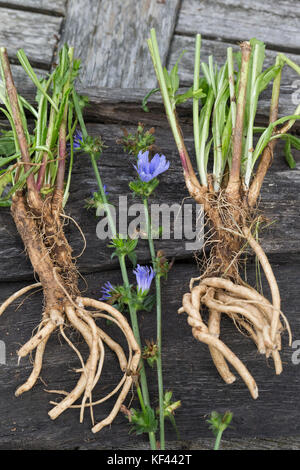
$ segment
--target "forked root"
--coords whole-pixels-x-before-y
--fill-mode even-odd
[[[184,294],[182,303],[183,305],[177,313],[187,312],[188,316],[188,322],[192,328],[193,335],[198,340],[208,345],[214,363],[220,375],[226,383],[232,383],[235,379],[228,366],[227,361],[234,367],[246,384],[253,398],[257,398],[258,390],[255,382],[248,370],[232,351],[219,339],[221,315],[225,314],[233,320],[239,330],[247,334],[256,345],[260,354],[265,354],[267,358],[272,355],[277,376],[282,372],[282,364],[279,352],[281,348],[281,335],[283,328],[280,319],[280,315],[284,320],[291,344],[291,333],[289,325],[280,308],[280,296],[275,277],[265,254],[260,246],[252,236],[250,230],[244,227],[243,233],[249,244],[254,251],[263,269],[270,287],[272,298],[272,303],[260,294],[256,290],[245,284],[235,283],[230,280],[219,277],[211,277],[192,279],[190,285],[190,294]],[[204,306],[209,310],[208,326],[203,322],[201,312]],[[200,283],[195,286],[196,280]]]
[[[0,308],[0,317],[2,314],[10,304],[23,295],[29,291],[38,287],[41,287],[41,283],[38,282],[31,285],[25,287],[16,292],[7,299],[3,303]]]
[[[56,419],[62,413],[69,408],[80,408],[80,421],[82,422],[85,408],[90,407],[94,433],[99,431],[104,427],[112,423],[127,395],[133,382],[133,376],[136,376],[141,355],[140,349],[135,339],[132,331],[127,321],[123,315],[110,305],[90,299],[78,297],[75,303],[66,291],[67,299],[59,310],[54,308],[44,314],[37,333],[18,351],[19,358],[24,357],[36,349],[32,372],[27,381],[16,390],[15,395],[19,396],[33,387],[39,378],[42,368],[44,354],[47,342],[53,332],[59,327],[63,337],[79,358],[81,365],[81,372],[78,382],[71,392],[60,391],[65,397],[50,410],[49,415],[52,419]],[[103,342],[116,354],[123,376],[111,392],[104,397],[93,401],[92,393],[101,376],[105,357]],[[119,327],[124,334],[128,347],[128,358],[126,358],[123,348],[98,326],[95,321],[98,318],[108,319]],[[64,332],[64,327],[67,323],[80,333],[89,347],[90,353],[85,363],[81,354]],[[98,424],[94,425],[93,407],[113,397],[119,391],[118,396],[110,414]],[[21,290],[9,298],[1,307],[1,313],[17,298],[40,284],[35,284]],[[75,402],[82,397],[81,404],[76,405]],[[92,312],[86,309],[90,307],[94,308]],[[66,290],[60,285],[63,291]]]

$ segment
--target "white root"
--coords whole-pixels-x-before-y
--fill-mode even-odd
[[[219,373],[225,382],[229,384],[233,383],[236,379],[236,378],[231,372],[222,353],[218,349],[213,346],[209,346],[210,353],[213,361]],[[216,310],[211,309],[209,315],[208,326],[208,330],[211,335],[219,339],[220,331],[220,327],[221,313]]]
[[[30,390],[35,384],[40,374],[42,368],[43,358],[44,353],[47,342],[50,336],[50,334],[44,338],[38,345],[36,349],[35,359],[34,362],[34,366],[30,375],[26,382],[22,385],[16,390],[15,395],[17,397],[21,395],[23,393]]]
[[[236,284],[229,280],[220,277],[192,278],[190,284],[190,293],[183,295],[182,306],[177,313],[187,312],[188,316],[188,322],[192,328],[194,337],[208,345],[213,360],[218,371],[226,383],[231,383],[234,379],[226,362],[230,362],[246,383],[253,398],[258,396],[257,387],[253,378],[243,364],[223,342],[219,340],[221,315],[225,313],[232,319],[238,328],[243,328],[256,345],[260,353],[268,357],[272,354],[276,374],[280,374],[282,370],[282,364],[279,352],[281,348],[281,332],[283,328],[279,318],[282,316],[289,334],[289,339],[291,344],[291,331],[287,320],[280,309],[280,297],[278,287],[273,272],[264,252],[252,236],[250,230],[244,228],[243,232],[250,245],[253,249],[262,265],[270,287],[272,296],[272,303],[251,287],[246,285]],[[201,304],[205,305],[209,310],[208,327],[204,322],[201,315]],[[194,286],[195,281],[199,281],[199,285]]]
[[[34,284],[27,286],[23,288],[16,292],[3,302],[0,308],[0,316],[1,316],[8,306],[17,299],[29,291],[38,287],[41,287],[41,283],[34,283]]]
[[[183,297],[183,306],[184,310],[188,315],[188,322],[192,327],[192,332],[195,338],[204,343],[217,349],[228,362],[232,364],[244,381],[254,399],[258,398],[258,388],[253,378],[245,366],[223,342],[214,336],[210,334],[207,327],[201,319],[200,314],[193,305],[191,301],[191,294],[185,294]]]

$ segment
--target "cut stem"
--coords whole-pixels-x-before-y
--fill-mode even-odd
[[[239,195],[240,183],[240,173],[243,137],[244,120],[247,88],[249,66],[251,51],[251,46],[249,42],[243,42],[241,45],[242,60],[238,95],[236,120],[234,128],[232,158],[232,164],[231,166],[229,180],[226,191],[233,199],[237,199]]]
[[[194,97],[193,100],[193,120],[194,140],[196,156],[200,179],[202,185],[207,187],[207,178],[205,166],[205,156],[204,152],[201,152],[201,143],[203,139],[200,140],[199,110],[199,99]],[[201,34],[196,34],[195,55],[194,78],[193,89],[195,93],[199,88],[200,64]],[[205,147],[205,141],[204,144]]]
[[[159,394],[159,406],[160,428],[160,446],[161,450],[165,450],[165,437],[164,422],[165,418],[164,413],[164,395],[163,384],[162,361],[162,322],[161,317],[162,313],[161,296],[161,289],[160,274],[156,272],[155,280],[156,292],[156,301],[157,323],[157,345],[158,349],[157,364],[158,388]],[[146,226],[147,230],[148,242],[153,266],[154,270],[157,261],[154,244],[152,236],[151,223],[151,219],[149,211],[148,199],[144,198],[143,200],[145,211]]]
[[[31,161],[27,142],[22,123],[22,119],[20,111],[17,92],[12,75],[10,65],[6,48],[2,47],[0,51],[1,64],[5,80],[6,90],[10,105],[15,128],[21,153],[21,158],[24,164],[24,169],[25,173],[29,171],[31,167]],[[35,206],[39,205],[40,201],[36,187],[33,174],[29,173],[27,180],[27,185],[31,201]]]
[[[277,142],[277,138],[273,140],[271,140],[264,150],[258,166],[257,172],[251,184],[248,195],[248,203],[250,207],[254,207],[256,203],[258,197],[266,174],[269,167],[272,161],[274,148]],[[278,118],[278,110],[280,90],[281,76],[281,69],[273,81],[272,95],[270,109],[269,119],[269,123],[275,122]],[[280,64],[280,59],[277,55],[276,64]]]
[[[176,114],[175,107],[171,103],[164,75],[161,61],[156,36],[155,29],[151,28],[151,38],[147,41],[159,85],[165,108],[166,113],[174,138],[176,145],[178,149],[184,173],[185,179],[189,181],[198,188],[200,186],[192,166],[183,138]]]

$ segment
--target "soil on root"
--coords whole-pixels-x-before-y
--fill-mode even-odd
[[[79,297],[78,274],[71,249],[65,236],[61,219],[62,205],[62,192],[55,191],[52,197],[47,197],[39,207],[28,204],[28,200],[21,191],[13,197],[11,209],[13,218],[35,273],[38,275],[40,282],[16,293],[6,300],[0,310],[0,315],[17,298],[36,286],[42,286],[44,295],[44,303],[42,317],[36,333],[18,352],[19,359],[36,350],[32,372],[27,381],[16,390],[16,397],[30,390],[35,384],[41,372],[45,348],[50,336],[58,328],[62,336],[74,351],[81,362],[80,377],[73,391],[49,391],[65,397],[59,402],[50,402],[55,405],[49,413],[50,419],[55,419],[68,408],[80,407],[80,423],[83,419],[85,408],[89,408],[93,426],[92,431],[97,432],[104,427],[112,423],[138,374],[138,367],[141,355],[139,346],[125,317],[113,307],[105,303]],[[93,400],[92,393],[101,376],[105,355],[104,343],[115,353],[124,377],[111,392],[97,401]],[[108,318],[119,327],[125,336],[128,347],[128,358],[121,346],[119,345],[96,324],[95,318]],[[107,418],[95,425],[93,407],[107,400],[118,393],[115,404]],[[89,354],[85,363],[81,353],[67,336],[64,330],[66,326],[71,327],[79,332],[88,346]],[[81,398],[81,404],[77,405],[74,403]]]
[[[281,348],[281,335],[284,329],[279,317],[281,317],[289,334],[291,345],[291,332],[287,321],[281,310],[280,295],[276,280],[264,251],[251,233],[261,218],[257,211],[249,207],[246,197],[241,197],[238,203],[229,198],[224,190],[217,193],[209,191],[201,195],[197,202],[203,203],[209,227],[208,236],[206,243],[211,246],[209,256],[202,265],[203,274],[190,282],[190,292],[184,295],[182,307],[178,313],[186,312],[195,338],[208,345],[214,363],[219,373],[226,383],[231,383],[236,379],[230,370],[227,363],[234,367],[246,384],[253,398],[258,398],[258,388],[251,374],[237,356],[219,339],[222,313],[229,316],[241,332],[251,338],[257,347],[260,354],[265,354],[267,358],[272,356],[276,374],[282,373],[282,365],[279,352]],[[266,276],[272,296],[272,303],[242,280],[240,274],[240,264],[241,256],[248,245],[252,248]],[[203,321],[203,308],[208,310],[208,325]],[[198,285],[194,286],[195,281],[199,281]]]

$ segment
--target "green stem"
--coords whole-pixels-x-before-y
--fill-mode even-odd
[[[143,398],[140,386],[138,384],[137,389],[137,393],[141,406],[143,413],[146,415],[147,412]]]
[[[144,412],[143,406],[151,407],[150,402],[147,380],[143,359],[141,359],[140,364],[140,379],[142,391],[143,396],[139,395],[140,403]],[[141,347],[141,341],[136,311],[130,301],[129,305],[129,309],[132,328],[135,337],[140,347]],[[130,293],[130,286],[126,266],[125,259],[125,255],[119,255],[119,260],[123,281],[125,287]],[[156,442],[155,435],[152,431],[149,434],[149,439],[152,451],[156,449]],[[138,394],[139,392],[139,386],[138,388]]]
[[[214,450],[219,450],[219,448],[223,432],[223,430],[219,430],[217,435],[216,438],[215,444],[214,446]]]
[[[116,229],[114,220],[111,213],[110,206],[108,203],[104,189],[99,171],[97,164],[96,157],[92,154],[90,154],[91,161],[92,165],[96,178],[98,186],[100,191],[104,206],[108,219],[110,230],[112,234],[113,239],[116,235]]]
[[[160,432],[160,446],[161,450],[165,450],[165,439],[164,422],[165,418],[164,413],[164,397],[163,384],[162,361],[162,335],[161,306],[161,289],[160,276],[157,272],[155,277],[156,293],[156,299],[157,321],[157,343],[158,349],[157,368],[159,399]],[[144,205],[147,231],[149,247],[153,266],[155,270],[156,258],[154,244],[151,231],[151,220],[149,211],[148,200],[147,198],[143,198]]]
[[[207,186],[207,179],[205,167],[205,157],[204,152],[201,152],[200,132],[199,117],[199,98],[193,98],[193,123],[194,139],[196,156],[197,164],[201,182],[202,185]],[[195,57],[194,76],[193,89],[195,93],[199,88],[200,64],[201,35],[197,33],[196,37],[195,52]]]
[[[244,159],[246,163],[246,168],[244,180],[246,186],[249,187],[251,177],[252,169],[253,143],[253,130],[259,95],[257,88],[257,78],[260,72],[259,57],[260,46],[256,43],[253,54],[252,69],[252,73],[250,78],[250,91],[249,96],[250,96],[248,124],[246,141],[245,146],[245,154]]]
[[[231,118],[232,120],[232,132],[234,132],[234,130],[236,119],[236,97],[235,92],[234,71],[234,63],[233,56],[232,47],[229,47],[227,50],[228,73],[229,84],[230,96]]]
[[[156,37],[155,29],[153,27],[151,30],[151,38],[147,42],[153,63],[159,85],[165,108],[166,113],[173,135],[176,145],[178,149],[182,164],[185,173],[192,177],[196,178],[186,149],[180,127],[177,121],[175,106],[175,104],[172,105],[169,95],[164,75],[161,61]]]
[[[281,53],[279,54],[279,58],[283,59],[286,63],[288,65],[293,69],[300,75],[300,66],[286,56],[285,54]]]
[[[72,127],[73,109],[69,107],[68,125],[68,129],[70,141],[70,158],[67,181],[64,192],[63,201],[63,208],[66,204],[69,196],[69,192],[71,180],[71,176],[73,167],[74,157],[73,140]]]
[[[90,156],[93,168],[104,205],[105,210],[107,214],[109,226],[113,237],[116,237],[116,228],[105,193],[95,156],[91,154]],[[142,395],[139,386],[137,390],[142,409],[144,410],[147,405],[150,409],[150,401],[146,374],[143,360],[141,358],[140,365],[140,382],[141,380]],[[88,136],[87,130],[83,118],[81,109],[79,103],[78,95],[73,90],[73,100],[75,109],[82,132],[83,140],[85,140]],[[141,341],[136,311],[131,301],[129,303],[129,310],[132,328],[134,335],[140,347],[141,347]],[[125,260],[125,255],[118,256],[124,286],[128,291],[130,297],[130,286],[127,271]],[[150,445],[152,450],[156,450],[156,441],[154,432],[149,432],[149,437]]]

